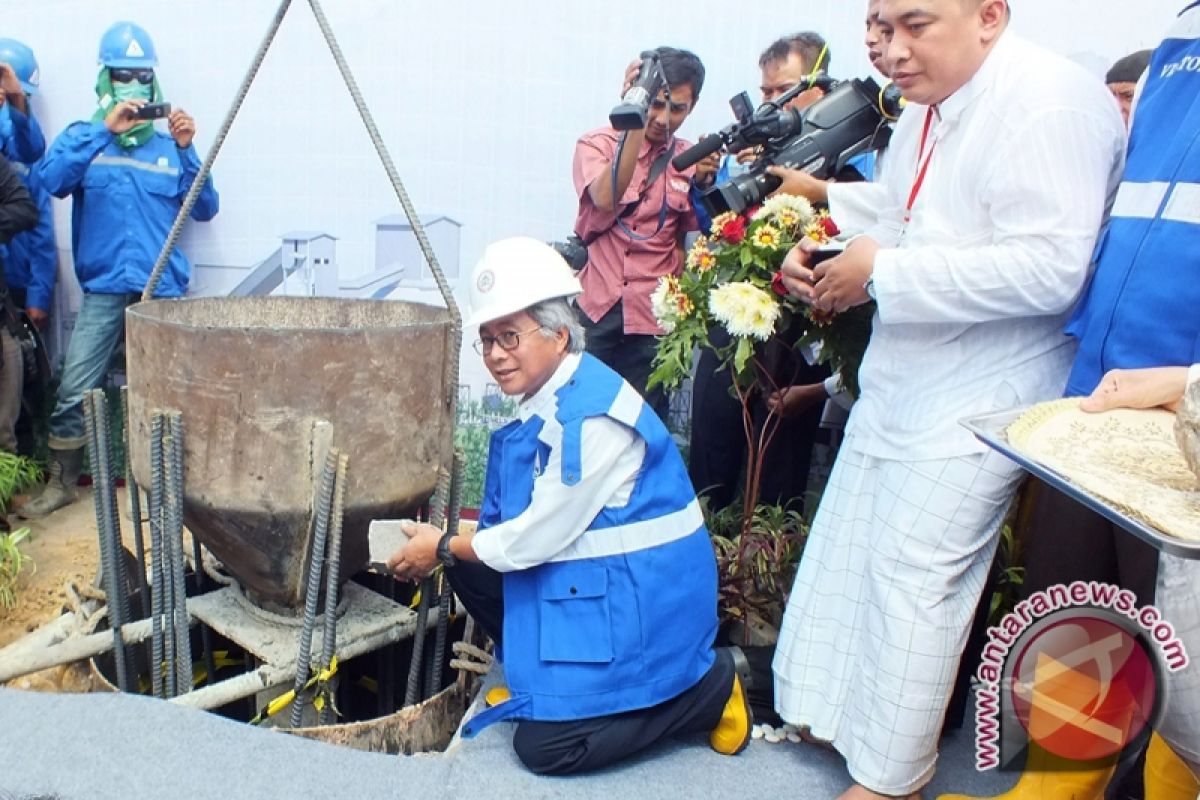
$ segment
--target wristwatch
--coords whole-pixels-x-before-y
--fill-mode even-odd
[[[863,289],[871,300],[873,301],[877,300],[875,286],[873,282],[873,276],[870,276],[863,285]]]
[[[450,548],[450,540],[457,534],[449,531],[442,536],[437,545],[436,554],[439,562],[446,567],[453,567],[457,565],[458,559],[452,552]]]

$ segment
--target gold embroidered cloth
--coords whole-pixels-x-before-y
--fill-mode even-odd
[[[1174,436],[1175,415],[1165,410],[1139,410],[1121,409],[1095,414],[1079,410],[1079,398],[1069,398],[1036,405],[1009,426],[1005,434],[1013,447],[1130,516],[1175,537],[1190,541],[1200,541],[1200,483],[1188,466]]]

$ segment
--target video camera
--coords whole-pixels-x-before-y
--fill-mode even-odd
[[[610,125],[618,131],[639,130],[646,126],[649,108],[665,84],[665,78],[658,53],[654,49],[641,52],[642,65],[637,79],[632,83],[620,102],[610,113]]]
[[[827,179],[836,175],[856,156],[869,150],[885,148],[891,134],[889,123],[898,117],[904,104],[899,91],[892,83],[883,89],[871,78],[840,81],[821,75],[811,81],[804,81],[779,97],[753,110],[749,97],[744,91],[729,101],[736,118],[734,123],[676,156],[671,163],[678,170],[684,170],[723,147],[733,154],[751,146],[762,146],[762,155],[751,164],[747,172],[708,190],[701,197],[706,209],[714,216],[727,211],[738,213],[759,204],[782,183],[781,179],[766,172],[768,166],[773,165],[802,170],[818,178]],[[814,86],[824,90],[826,95],[803,112],[783,107],[796,95]]]

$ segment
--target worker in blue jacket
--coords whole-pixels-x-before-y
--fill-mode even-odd
[[[76,274],[84,296],[66,356],[55,408],[49,423],[50,477],[44,492],[21,509],[24,516],[39,517],[73,501],[85,443],[82,399],[85,391],[102,386],[113,353],[124,332],[124,308],[139,299],[186,195],[200,169],[202,162],[192,144],[196,125],[187,113],[177,108],[167,116],[168,134],[156,130],[152,121],[138,117],[138,110],[148,104],[165,100],[154,69],[158,61],[148,32],[131,22],[117,22],[103,35],[100,45],[101,68],[96,83],[98,106],[91,120],[73,123],[53,142],[37,172],[45,188],[57,197],[72,196],[72,247]],[[185,293],[192,268],[182,252],[174,248],[156,291],[156,297],[176,297]],[[212,219],[218,211],[218,195],[207,180],[190,215],[199,222]]]
[[[479,527],[474,535],[406,522],[409,543],[388,561],[395,575],[404,579],[421,579],[440,562],[457,596],[498,646],[508,684],[498,703],[465,723],[467,737],[501,719],[519,720],[514,737],[514,750],[528,769],[548,775],[592,770],[631,755],[670,735],[708,731],[713,748],[728,755],[740,752],[750,738],[751,714],[732,650],[714,651],[717,597],[716,562],[700,508],[677,449],[663,424],[628,382],[584,351],[584,335],[567,300],[582,290],[564,260],[550,246],[521,236],[490,245],[472,275],[470,326],[480,326],[476,348],[504,394],[521,398],[517,419],[492,435]]]
[[[4,310],[11,315],[23,311],[30,324],[44,331],[49,320],[58,267],[50,195],[36,178],[36,167],[45,150],[45,140],[32,109],[32,97],[38,93],[40,72],[35,55],[27,45],[14,39],[2,38],[0,42],[0,150],[20,177],[38,210],[38,221],[34,228],[14,236],[10,243],[0,246],[0,254],[9,301]],[[38,380],[27,381],[24,369],[4,370],[0,383],[0,417],[6,420],[11,407],[20,412],[16,429],[19,453],[30,454],[33,448],[33,417],[36,409],[41,407],[43,393],[48,375],[39,370]],[[22,335],[23,345],[40,346],[40,340]],[[24,320],[10,320],[10,328],[25,331]]]
[[[57,257],[49,192],[36,180],[36,167],[45,151],[45,139],[31,107],[31,98],[38,94],[40,72],[34,53],[27,45],[14,39],[0,37],[0,151],[12,164],[38,207],[39,219],[35,229],[17,235],[0,255],[3,259],[6,283],[14,304],[26,312],[31,322],[43,330],[48,321],[57,273]]]

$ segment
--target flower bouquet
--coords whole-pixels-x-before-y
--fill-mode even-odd
[[[652,297],[653,312],[666,334],[660,338],[650,383],[676,389],[690,373],[694,347],[714,349],[720,361],[731,369],[737,388],[747,391],[764,376],[759,357],[763,344],[774,339],[789,348],[812,345],[821,363],[829,363],[852,395],[857,396],[857,369],[869,337],[873,303],[837,315],[820,312],[788,295],[782,284],[779,269],[788,251],[804,237],[826,244],[840,233],[827,212],[816,212],[806,199],[778,194],[740,216],[727,211],[714,219],[709,233],[700,237],[690,249],[682,275],[663,277]],[[720,325],[729,335],[729,344],[716,345],[710,339],[709,330]]]
[[[780,421],[773,411],[759,429],[752,423],[751,401],[755,392],[773,393],[792,385],[790,374],[772,364],[772,355],[788,354],[793,363],[798,355],[791,351],[811,344],[820,362],[828,362],[851,392],[857,393],[856,371],[869,337],[873,303],[839,315],[825,314],[786,294],[778,271],[787,253],[804,237],[825,244],[840,232],[826,212],[817,212],[805,198],[777,194],[744,214],[723,213],[714,219],[709,233],[700,237],[690,249],[682,275],[663,277],[652,297],[653,312],[666,334],[660,337],[649,384],[677,388],[691,372],[696,347],[711,349],[723,367],[730,370],[733,386],[742,406],[748,454],[743,501],[743,524],[751,525],[759,493],[762,458]]]

